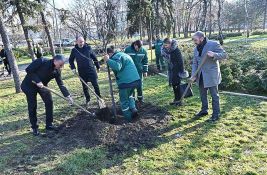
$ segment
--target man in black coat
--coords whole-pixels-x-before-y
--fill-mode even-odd
[[[168,65],[169,83],[172,85],[174,94],[174,101],[169,104],[179,106],[181,105],[180,98],[181,98],[180,89],[181,78],[185,78],[184,64],[184,61],[181,52],[178,47],[177,42],[176,40],[173,40],[169,38],[165,38],[163,42],[162,52],[162,56],[165,58],[168,63]]]
[[[0,57],[4,59],[3,60],[4,66],[7,71],[9,76],[11,75],[11,70],[8,59],[6,53],[4,49],[3,48],[0,52]]]
[[[101,97],[98,83],[98,78],[95,67],[93,66],[96,66],[98,72],[100,68],[99,63],[94,52],[88,44],[86,44],[83,37],[78,37],[76,43],[77,43],[73,49],[72,50],[69,59],[70,68],[72,69],[73,73],[76,73],[76,67],[74,63],[75,58],[76,59],[78,70],[79,76],[86,82],[91,82],[94,88],[96,94],[100,97]],[[86,104],[88,107],[90,100],[90,96],[88,91],[88,87],[82,83],[83,89],[84,94],[86,99]]]
[[[25,69],[27,74],[24,79],[21,85],[21,89],[26,95],[27,99],[29,116],[32,129],[34,135],[39,135],[38,127],[37,122],[37,112],[36,114],[37,106],[37,94],[38,92],[45,104],[46,112],[46,130],[53,130],[56,128],[52,125],[53,119],[53,102],[51,92],[42,88],[49,83],[51,79],[55,79],[63,95],[69,99],[69,103],[72,104],[73,102],[72,98],[66,87],[65,87],[61,78],[61,69],[64,64],[64,56],[60,55],[56,55],[53,59],[49,60],[43,57],[35,60]],[[35,82],[36,84],[32,83]]]

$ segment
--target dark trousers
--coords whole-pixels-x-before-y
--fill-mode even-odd
[[[140,87],[139,85],[136,89],[137,93],[137,97],[138,101],[143,101],[144,97],[143,99],[143,73],[142,72],[138,72],[139,76],[141,80],[141,82]],[[135,94],[136,94],[134,89],[133,93],[133,97],[135,98]]]
[[[31,126],[34,130],[34,128],[38,128],[37,121],[37,111],[36,113],[37,107],[37,94],[38,92],[45,104],[46,116],[46,126],[48,126],[52,125],[53,119],[53,105],[52,96],[50,92],[44,89],[36,89],[25,92],[24,93],[26,94],[28,106],[29,119],[30,119]]]
[[[92,85],[94,88],[96,94],[100,97],[101,97],[100,92],[99,86],[98,84],[98,80],[96,79],[94,79],[90,81]],[[88,102],[90,101],[90,96],[88,87],[83,83],[82,82],[83,90],[87,103]]]
[[[205,88],[204,87],[203,77],[201,73],[199,83],[199,87],[200,95],[202,103],[202,107],[201,111],[204,112],[208,112],[208,99],[207,94],[208,96],[208,91],[209,89],[212,99],[212,106],[213,112],[212,116],[218,116],[220,113],[220,106],[219,99],[218,86],[216,86]]]
[[[156,61],[157,69],[160,70],[165,70],[165,63],[163,57],[162,58],[161,54],[156,54]]]
[[[11,73],[11,69],[8,61],[6,59],[8,58],[4,59],[3,61],[5,68],[10,76]]]
[[[176,69],[172,69],[171,72],[172,73],[170,79],[171,77],[171,84],[173,88],[174,96],[174,101],[179,101],[181,98],[180,88],[181,80],[178,75],[178,71]]]

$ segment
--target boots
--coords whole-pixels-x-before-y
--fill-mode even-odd
[[[181,106],[182,104],[180,101],[181,96],[180,91],[180,86],[178,85],[173,85],[174,97],[175,95],[174,101],[170,103],[170,105]]]

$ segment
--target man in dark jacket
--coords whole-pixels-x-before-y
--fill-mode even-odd
[[[181,105],[180,98],[181,98],[180,89],[181,77],[180,77],[184,72],[184,63],[182,55],[177,45],[177,41],[176,40],[172,40],[168,38],[165,38],[163,42],[162,52],[162,56],[164,57],[167,62],[169,66],[169,83],[172,85],[174,93],[174,101],[169,104],[179,106]]]
[[[56,55],[52,60],[47,60],[49,59],[43,58],[37,59],[30,64],[26,69],[27,74],[24,79],[21,86],[22,91],[26,94],[27,99],[29,116],[32,129],[34,135],[39,135],[38,127],[37,122],[37,112],[36,114],[37,106],[37,94],[38,92],[45,104],[46,112],[46,130],[53,130],[56,128],[52,125],[53,119],[53,102],[51,92],[42,88],[49,83],[51,79],[55,78],[56,81],[63,95],[69,99],[69,103],[72,104],[73,102],[72,98],[66,87],[64,85],[61,78],[61,69],[64,64],[64,56],[60,55]]]
[[[69,59],[70,68],[72,69],[73,73],[76,73],[76,67],[74,63],[75,58],[76,59],[78,70],[79,76],[86,82],[91,82],[94,88],[96,94],[100,97],[101,97],[98,83],[98,78],[95,67],[93,66],[97,66],[96,67],[99,72],[100,66],[95,54],[89,45],[85,43],[84,38],[82,37],[78,37],[76,43],[77,43],[73,49],[72,50]],[[88,87],[82,83],[83,89],[84,94],[86,99],[86,104],[88,107],[90,100],[90,96],[88,91]]]
[[[3,48],[0,52],[0,57],[4,59],[3,60],[4,66],[7,71],[9,76],[11,75],[11,70],[8,59],[6,53],[4,49]]]
[[[43,51],[39,44],[37,43],[35,48],[34,46],[34,52],[37,58],[41,58],[43,55]]]

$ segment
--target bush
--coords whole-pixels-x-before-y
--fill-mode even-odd
[[[213,34],[208,38],[214,40],[219,40],[219,35],[217,34]],[[226,37],[226,35],[224,33],[223,36],[224,40]]]
[[[234,79],[232,73],[232,69],[231,71],[230,67],[225,67],[225,65],[223,65],[221,66],[222,70],[222,74],[223,80],[220,87],[228,89],[232,89],[232,85],[234,84]]]
[[[223,38],[226,39],[228,37],[235,37],[242,36],[242,33],[240,32],[233,32],[231,33],[223,33]],[[218,40],[219,40],[219,35],[217,34],[212,34],[209,38],[209,39]]]
[[[232,33],[227,33],[225,34],[227,38],[228,37],[233,37],[242,36],[242,33],[240,32],[234,32]]]
[[[256,30],[252,32],[251,31],[251,35],[263,35],[267,34],[267,31],[261,30]]]
[[[261,76],[261,86],[266,92],[267,90],[267,70],[263,71],[263,72]]]
[[[260,74],[252,73],[250,74],[249,74],[241,76],[241,81],[242,89],[248,92],[249,93],[259,92],[263,92],[265,90],[262,87],[262,82]]]
[[[15,58],[17,58],[18,59],[22,57],[28,56],[28,52],[27,48],[22,49],[20,48],[15,48],[11,50],[13,51]]]

